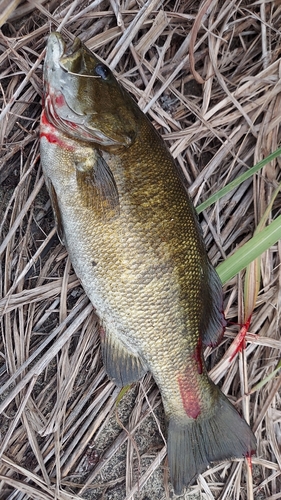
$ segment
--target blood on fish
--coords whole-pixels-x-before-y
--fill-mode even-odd
[[[46,125],[50,125],[49,121],[48,121],[46,116],[45,111],[43,111],[41,117],[41,124]]]
[[[195,359],[197,366],[197,371],[200,376],[203,372],[202,353],[202,341],[200,337],[198,340],[198,342],[194,352],[193,357]]]
[[[178,383],[181,397],[184,409],[188,417],[195,419],[199,416],[201,412],[200,401],[200,391],[195,379],[194,378],[194,367],[192,362],[191,365],[186,367],[184,374],[178,376]]]
[[[63,149],[73,151],[75,147],[71,145],[65,141],[61,139],[58,135],[57,130],[48,120],[46,116],[45,112],[42,112],[41,119],[41,124],[42,130],[40,134],[40,138],[45,137],[49,143],[54,144],[56,144]],[[42,125],[45,126],[43,129]]]
[[[63,122],[73,130],[78,129],[78,125],[75,123],[68,120],[63,120]]]
[[[60,146],[62,146],[62,141],[60,141],[56,135],[52,133],[51,133],[44,132],[40,133],[40,138],[45,137],[48,141],[50,143],[55,143],[59,145]]]
[[[45,137],[49,143],[53,144],[57,144],[60,147],[65,150],[73,151],[74,150],[74,146],[69,145],[69,144],[58,137],[55,133],[49,132],[43,132],[43,130],[40,134],[40,138]]]
[[[62,94],[59,94],[55,96],[55,103],[58,107],[62,107],[65,103],[65,100]]]

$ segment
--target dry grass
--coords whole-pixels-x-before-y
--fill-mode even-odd
[[[97,318],[72,269],[65,250],[59,243],[54,230],[53,218],[39,163],[38,130],[42,91],[42,64],[47,34],[58,27],[66,37],[78,35],[115,70],[120,80],[135,97],[163,135],[184,173],[196,204],[276,149],[280,141],[281,96],[280,69],[280,42],[281,4],[270,0],[253,2],[247,0],[200,2],[191,0],[159,1],[73,0],[57,1],[31,0],[18,6],[0,32],[1,88],[1,233],[0,246],[1,268],[1,386],[0,497],[4,499],[151,499],[165,499],[171,491],[167,478],[164,418],[159,393],[150,375],[130,389],[116,406],[118,391],[106,376],[100,358]],[[213,351],[206,349],[207,361],[214,379],[249,420],[257,435],[258,449],[251,465],[240,460],[216,465],[204,473],[184,498],[278,500],[281,496],[281,399],[280,394],[281,376],[278,372],[262,386],[255,387],[275,370],[280,355],[281,243],[262,255],[260,291],[254,309],[246,349],[230,360],[232,342],[244,320],[243,273],[225,286],[225,308],[229,325],[222,345]],[[264,168],[261,174],[248,181],[203,214],[202,225],[210,257],[215,265],[251,237],[268,204],[280,178],[280,162],[275,160]],[[275,202],[271,218],[280,212],[280,195]]]

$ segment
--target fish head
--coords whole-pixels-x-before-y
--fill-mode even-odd
[[[119,84],[110,69],[101,61],[83,44],[79,38],[75,39],[71,47],[67,47],[61,35],[54,31],[49,35],[44,67],[44,107],[47,120],[54,126],[68,135],[78,140],[89,141],[102,146],[130,146],[135,140],[138,129],[138,108],[130,96]]]

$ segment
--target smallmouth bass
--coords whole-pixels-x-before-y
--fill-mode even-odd
[[[59,237],[66,246],[75,271],[100,318],[103,332],[101,339],[103,361],[108,375],[119,387],[139,380],[147,371],[151,372],[160,390],[168,426],[168,459],[171,481],[176,494],[181,493],[211,462],[249,455],[256,447],[255,438],[249,426],[208,376],[203,359],[203,345],[217,345],[223,333],[224,325],[221,283],[207,256],[195,210],[180,179],[173,159],[159,134],[131,97],[119,84],[110,70],[77,39],[68,50],[59,32],[49,36],[44,68],[44,104],[41,120],[41,161],[55,216]]]

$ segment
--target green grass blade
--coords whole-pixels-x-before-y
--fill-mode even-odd
[[[250,394],[254,393],[255,392],[260,389],[274,378],[277,374],[281,367],[281,361],[280,359],[276,367],[269,375],[265,377],[257,384],[251,389]]]
[[[130,389],[131,385],[129,385],[131,384],[127,385],[121,388],[116,399],[116,406],[117,408],[119,404],[123,397]]]
[[[225,283],[237,274],[255,259],[261,255],[265,251],[277,242],[281,237],[281,214],[269,225],[253,237],[233,254],[215,268],[217,271],[223,284]]]
[[[207,208],[220,199],[232,190],[236,188],[243,182],[249,178],[255,173],[262,168],[268,163],[280,155],[281,155],[281,147],[274,151],[274,152],[264,159],[252,167],[244,173],[225,186],[225,187],[215,193],[211,196],[203,203],[197,206],[196,210],[198,214]]]
[[[260,288],[260,257],[251,262],[247,267],[245,276],[244,285],[244,313],[245,317],[244,320],[251,316],[255,307],[257,298]],[[275,190],[269,203],[261,219],[254,232],[254,236],[262,232],[266,225],[273,207],[275,201],[281,189],[281,183]]]

